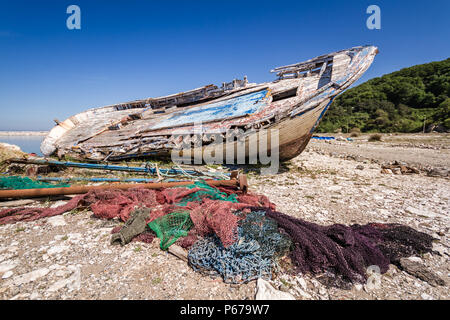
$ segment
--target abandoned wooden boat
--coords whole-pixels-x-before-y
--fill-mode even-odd
[[[51,130],[42,143],[41,150],[44,155],[68,156],[82,160],[111,161],[145,156],[168,157],[175,151],[180,155],[192,157],[199,153],[223,151],[221,156],[224,160],[228,150],[234,150],[234,157],[226,159],[226,163],[237,161],[236,150],[240,144],[244,146],[246,160],[255,155],[259,148],[253,148],[254,141],[260,141],[264,132],[270,151],[271,137],[267,132],[278,131],[278,151],[280,160],[288,160],[300,154],[306,146],[319,122],[335,97],[351,85],[368,69],[378,51],[375,46],[360,46],[320,56],[307,61],[271,69],[279,77],[272,82],[260,83],[249,83],[246,77],[242,80],[234,80],[221,86],[209,85],[189,91],[162,97],[139,100],[91,109],[73,116],[62,122],[57,121],[57,125]]]

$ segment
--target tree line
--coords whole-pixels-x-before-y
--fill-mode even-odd
[[[445,131],[450,131],[450,58],[442,61],[428,63],[407,68],[372,79],[360,85],[346,91],[335,99],[317,129],[318,132],[347,132],[358,129],[362,132],[418,132],[423,130],[425,123],[425,128],[433,127]]]

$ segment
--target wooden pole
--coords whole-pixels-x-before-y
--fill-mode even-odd
[[[125,190],[123,189],[138,188],[157,189],[174,187],[192,184],[194,181],[182,181],[180,182],[152,183],[122,184],[117,183],[95,186],[78,186],[55,188],[24,189],[16,190],[0,190],[0,198],[28,198],[48,196],[62,195],[81,194],[89,192],[91,190],[118,189]],[[240,175],[238,179],[234,178],[229,180],[204,180],[208,185],[216,187],[219,186],[226,186],[238,188],[244,192],[247,190],[247,183],[245,175]]]

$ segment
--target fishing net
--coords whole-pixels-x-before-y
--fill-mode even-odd
[[[54,208],[28,207],[5,209],[0,211],[0,224],[13,223],[19,221],[31,221],[60,214],[78,208],[90,208],[96,217],[106,219],[110,219],[117,218],[123,221],[127,221],[131,212],[137,207],[144,207],[151,208],[151,216],[148,222],[159,217],[175,211],[179,211],[180,207],[170,199],[183,199],[188,194],[196,192],[196,189],[176,188],[164,189],[160,190],[140,188],[134,188],[126,190],[108,189],[91,190],[85,194],[77,196],[72,199],[64,205]],[[235,203],[231,201],[220,201],[222,207],[228,211],[250,206],[261,201],[268,201],[267,198],[255,195],[247,198],[248,201],[252,200],[251,204],[241,203]],[[205,209],[205,215],[208,211],[212,217],[214,213],[207,209],[211,204],[206,196],[202,202],[190,202],[185,206],[187,210],[192,210],[203,205]],[[217,194],[222,193],[224,198],[228,199],[232,198],[228,194],[218,191]],[[226,219],[221,223],[225,224],[230,221]],[[196,216],[201,216],[200,208]],[[222,229],[218,225],[213,228],[217,228]]]
[[[240,217],[232,213],[247,205],[223,201],[205,199],[201,205],[196,207],[191,210],[190,215],[195,227],[195,231],[198,236],[203,237],[208,235],[215,234],[221,241],[226,248],[236,241],[238,237],[237,227]]]
[[[156,234],[159,239],[160,237],[160,248],[163,250],[167,250],[170,245],[171,245],[181,237],[187,237],[189,229],[193,226],[193,224],[188,211],[182,211],[178,212],[173,212],[158,218],[147,224]]]
[[[186,206],[190,202],[201,201],[206,198],[213,200],[220,200],[232,202],[237,204],[236,194],[227,195],[227,193],[219,191],[218,189],[210,186],[203,181],[196,181],[194,184],[185,186],[188,189],[192,189],[193,192],[185,195],[182,200],[177,202],[177,205],[182,206]]]
[[[368,224],[378,230],[381,234],[382,241],[378,242],[378,247],[389,260],[391,263],[399,265],[401,258],[420,255],[428,252],[432,252],[434,238],[426,233],[420,232],[408,226],[397,224]]]
[[[192,246],[188,253],[188,261],[194,270],[214,276],[222,276],[225,283],[238,283],[247,282],[259,278],[271,279],[276,258],[286,254],[292,242],[285,236],[279,233],[277,225],[275,221],[266,217],[264,211],[255,211],[247,214],[240,212],[241,220],[238,227],[238,241],[227,248],[223,245],[218,236],[214,234],[199,240]]]
[[[377,265],[382,273],[387,271],[389,263],[398,264],[401,258],[432,251],[432,237],[409,227],[397,224],[374,224],[345,226],[341,224],[322,226],[299,219],[274,211],[275,207],[267,197],[249,193],[245,194],[230,188],[214,188],[200,182],[186,187],[157,190],[138,188],[126,190],[105,189],[101,190],[92,190],[83,195],[76,196],[64,205],[54,208],[43,208],[31,207],[7,209],[0,211],[0,225],[20,221],[31,221],[60,214],[78,208],[90,208],[95,217],[106,219],[118,219],[127,222],[136,208],[147,208],[148,214],[114,231],[123,235],[119,240],[151,242],[155,236],[151,228],[161,240],[161,248],[166,250],[174,241],[186,248],[190,248],[188,258],[190,265],[196,270],[222,276],[225,282],[234,283],[245,282],[259,277],[270,278],[277,259],[292,247],[290,256],[297,272],[331,274],[350,282],[364,282],[367,276],[366,271],[368,266]]]
[[[25,189],[50,188],[67,187],[71,186],[68,184],[54,184],[37,181],[31,179],[27,177],[15,176],[6,176],[4,177],[0,177],[0,189],[8,189],[12,190]]]
[[[90,208],[96,218],[110,219],[117,218],[123,221],[128,221],[130,214],[136,207],[141,207],[154,208],[152,211],[152,216],[164,215],[169,208],[160,205],[166,200],[158,191],[144,188],[137,188],[127,190],[106,189],[100,190],[90,190],[88,193],[74,197],[70,201],[63,205],[55,208],[47,208],[31,207],[7,209],[0,211],[0,225],[20,221],[32,221],[43,218],[58,215],[77,208]]]
[[[330,273],[340,276],[345,280],[357,282],[365,282],[367,278],[366,269],[373,264],[379,267],[381,273],[385,273],[388,269],[389,264],[394,262],[398,258],[431,251],[431,245],[432,237],[406,226],[374,224],[345,226],[340,224],[336,224],[328,226],[322,226],[299,219],[268,209],[265,214],[275,220],[282,229],[288,233],[295,245],[290,258],[296,264],[297,272],[306,273]]]
[[[232,196],[236,196],[237,202],[218,200],[212,200],[209,198],[203,198],[202,202],[187,202],[185,208],[190,210],[190,216],[195,226],[189,232],[187,237],[183,237],[176,243],[186,249],[191,247],[197,240],[209,235],[216,234],[224,247],[228,247],[236,241],[238,237],[238,222],[241,218],[234,214],[234,212],[243,210],[249,212],[248,207],[263,207],[274,208],[275,206],[270,202],[266,196],[249,193],[244,194],[240,191],[234,190],[228,187],[219,187],[218,190],[226,195],[226,199],[230,199]]]
[[[261,210],[256,211],[252,211],[249,213],[245,213],[245,211],[241,211],[238,215],[246,217],[238,224],[242,231],[240,235],[249,241],[253,239],[257,241],[260,245],[263,256],[272,257],[278,257],[284,255],[288,250],[292,243],[287,235],[285,235],[279,232],[278,225],[273,219],[266,217],[265,211]]]

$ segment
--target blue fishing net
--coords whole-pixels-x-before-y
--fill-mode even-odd
[[[214,276],[222,276],[225,283],[241,283],[250,281],[259,278],[271,279],[273,270],[276,263],[276,259],[284,255],[289,249],[291,245],[290,239],[286,236],[279,233],[277,223],[273,220],[265,216],[265,211],[253,211],[245,216],[245,219],[240,222],[238,228],[238,240],[226,249],[222,244],[219,238],[215,235],[204,238],[196,242],[191,248],[188,253],[188,261],[194,270]]]

